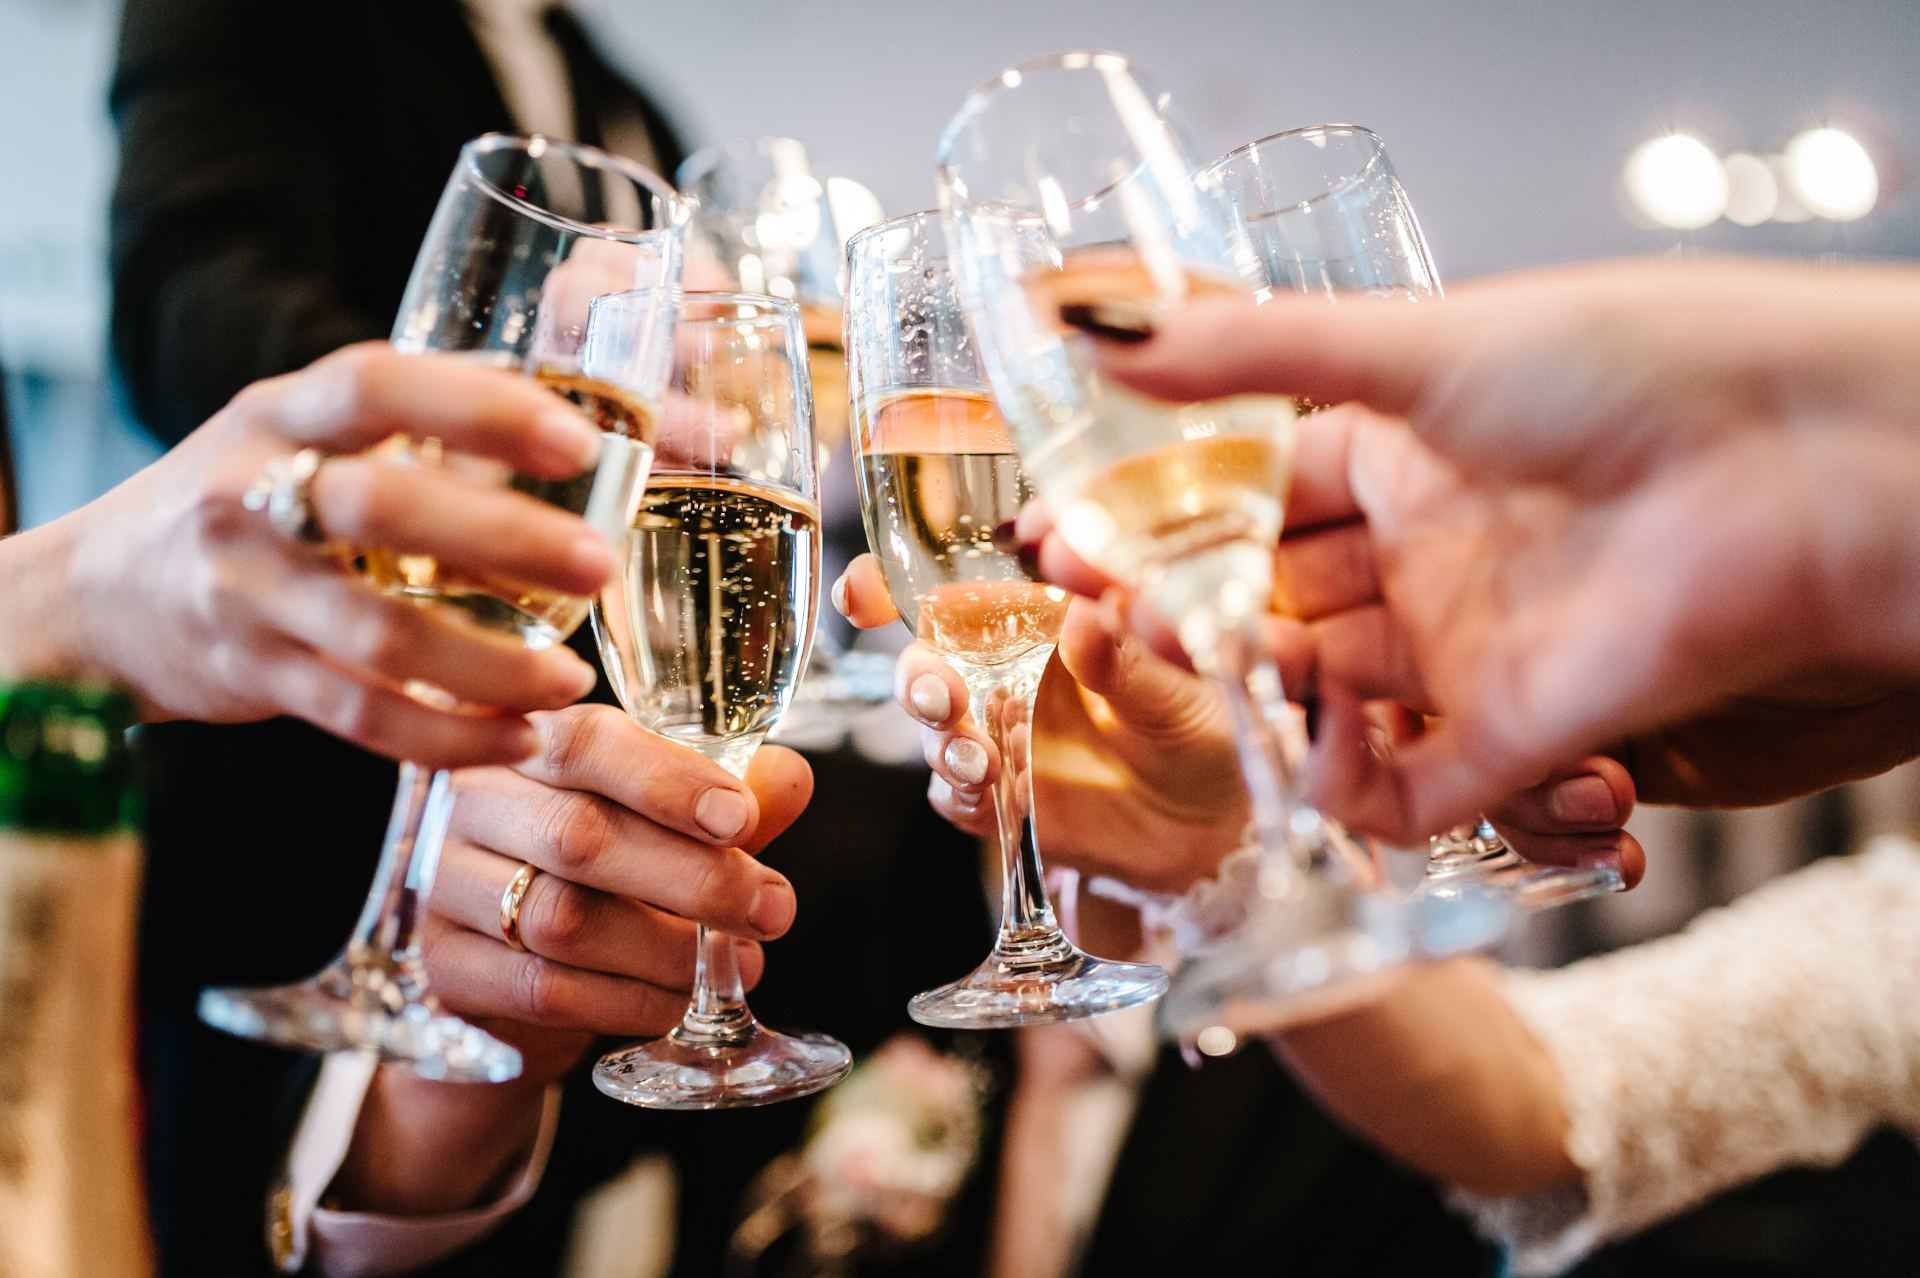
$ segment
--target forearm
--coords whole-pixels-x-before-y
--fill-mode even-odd
[[[1295,1027],[1273,1037],[1274,1046],[1304,1084],[1334,1113],[1395,1158],[1452,1186],[1492,1195],[1527,1194],[1573,1182],[1581,1175],[1565,1149],[1567,1120],[1560,1097],[1560,1076],[1549,1054],[1534,1040],[1500,992],[1495,969],[1481,960],[1460,959],[1407,967],[1368,1004],[1328,1019]]]
[[[351,1145],[332,1186],[343,1210],[395,1216],[432,1216],[463,1210],[488,1203],[526,1162],[538,1134],[547,1081],[534,1078],[483,1086],[429,1082],[390,1065],[378,1070],[361,1108]]]
[[[81,610],[72,585],[71,568],[76,527],[84,512],[77,512],[50,524],[0,540],[0,598],[6,601],[0,616],[0,678],[111,673],[96,670],[84,641]]]

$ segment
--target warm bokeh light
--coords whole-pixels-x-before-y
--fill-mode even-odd
[[[1725,157],[1722,163],[1727,178],[1728,192],[1724,215],[1730,221],[1741,226],[1756,226],[1774,217],[1780,205],[1779,186],[1772,169],[1766,161],[1745,152],[1736,152]]]
[[[1656,224],[1675,229],[1699,229],[1717,220],[1728,207],[1729,177],[1719,158],[1702,140],[1687,134],[1670,134],[1645,142],[1630,155],[1622,177],[1627,194],[1637,209]]]
[[[1807,207],[1820,216],[1837,221],[1852,221],[1864,216],[1874,208],[1880,192],[1878,172],[1865,147],[1853,136],[1836,128],[1820,128],[1799,134],[1787,145],[1785,171],[1793,188]]]
[[[1195,1040],[1195,1045],[1202,1054],[1217,1057],[1231,1054],[1237,1046],[1237,1036],[1229,1027],[1216,1025],[1201,1030]]]

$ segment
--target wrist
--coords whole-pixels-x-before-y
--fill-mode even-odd
[[[498,1196],[526,1162],[538,1138],[547,1082],[523,1078],[504,1083],[479,1086],[427,1081],[398,1066],[381,1066],[367,1092],[348,1152],[330,1189],[342,1210],[397,1216],[436,1216],[482,1206]]]
[[[0,540],[0,598],[6,599],[5,617],[0,619],[0,677],[58,677],[94,671],[96,664],[86,637],[71,568],[84,509],[29,531]]]

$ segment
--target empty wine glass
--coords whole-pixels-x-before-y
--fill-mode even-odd
[[[417,258],[391,339],[401,352],[454,352],[532,377],[579,407],[603,432],[599,466],[575,480],[549,481],[443,452],[437,440],[394,437],[372,451],[395,464],[444,466],[483,476],[584,517],[617,543],[623,538],[650,463],[666,367],[664,358],[609,360],[592,372],[581,361],[590,299],[601,294],[648,285],[648,322],[656,334],[673,319],[689,207],[664,180],[632,162],[589,148],[546,139],[488,135],[464,146]],[[410,1064],[422,1076],[460,1081],[505,1081],[522,1069],[519,1051],[436,1006],[421,963],[419,919],[431,889],[454,798],[451,774],[404,762],[372,889],[344,953],[307,981],[265,989],[207,989],[198,1003],[202,1019],[229,1033],[311,1051],[361,1049]],[[584,621],[591,600],[526,587],[449,575],[431,558],[366,547],[356,562],[370,586],[427,607],[457,609],[475,624],[516,635],[536,649],[564,641]],[[407,692],[435,705],[451,701],[442,690],[415,683]]]
[[[1235,226],[1242,228],[1268,291],[1292,291],[1336,303],[1352,297],[1391,298],[1417,304],[1441,296],[1440,282],[1409,198],[1398,180],[1380,137],[1357,125],[1328,124],[1285,131],[1236,149],[1207,167],[1199,181],[1222,191]],[[1427,871],[1418,892],[1439,900],[1459,900],[1470,891],[1496,891],[1521,908],[1543,908],[1621,890],[1625,883],[1616,867],[1539,867],[1514,854],[1485,820],[1457,827],[1431,839]]]
[[[968,686],[972,716],[988,735],[1002,763],[992,792],[1002,870],[1002,919],[994,951],[974,973],[953,984],[917,995],[908,1004],[913,1019],[934,1027],[982,1029],[1063,1021],[1151,1002],[1166,991],[1168,976],[1160,967],[1097,959],[1080,952],[1060,929],[1045,890],[1032,813],[1027,754],[1035,696],[1068,609],[1064,590],[1031,581],[1020,568],[1010,534],[1013,520],[1032,492],[989,388],[960,303],[937,213],[922,213],[872,226],[849,241],[848,342],[862,505],[870,543],[900,614],[914,634],[953,664]]]
[[[641,726],[697,751],[742,778],[757,748],[784,713],[807,659],[819,607],[819,505],[805,339],[797,304],[757,293],[688,293],[675,333],[673,385],[665,405],[653,471],[625,541],[621,571],[593,606],[594,626],[605,666],[623,705]],[[603,1056],[594,1071],[595,1086],[608,1095],[642,1107],[698,1110],[759,1105],[806,1095],[837,1082],[852,1065],[849,1049],[826,1035],[783,1035],[759,1026],[746,1005],[732,936],[701,926],[693,998],[681,1024],[666,1036]],[[627,310],[654,305],[645,292],[596,300],[590,346],[604,326],[620,324]]]

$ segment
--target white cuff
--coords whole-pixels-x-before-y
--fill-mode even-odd
[[[329,1210],[317,1204],[344,1161],[363,1101],[378,1062],[360,1052],[340,1052],[327,1055],[287,1159],[287,1183],[275,1196],[275,1258],[285,1272],[299,1271],[311,1252],[325,1278],[384,1278],[421,1269],[481,1239],[500,1225],[530,1198],[544,1174],[559,1116],[561,1089],[557,1082],[546,1089],[538,1135],[528,1160],[504,1195],[489,1205],[440,1215],[413,1217]]]
[[[1178,953],[1187,958],[1201,957],[1245,922],[1249,903],[1256,895],[1262,850],[1254,827],[1250,822],[1241,845],[1218,862],[1214,876],[1194,883],[1184,895],[1144,891],[1108,877],[1093,877],[1085,888],[1090,894],[1140,909],[1143,929],[1150,935],[1161,929],[1167,930]]]

